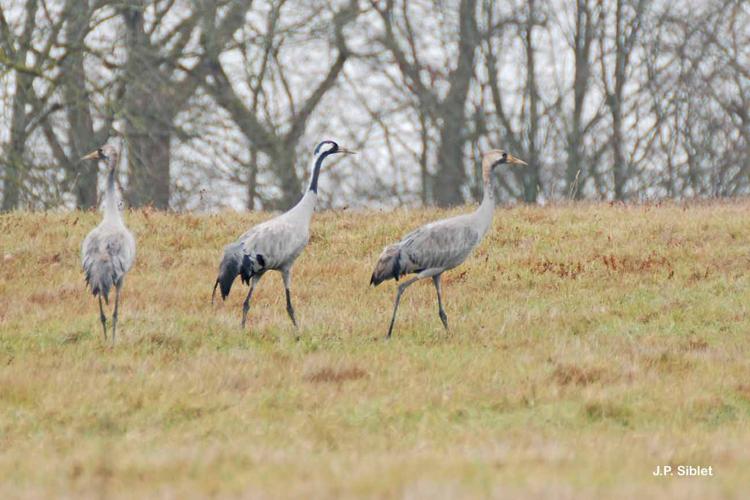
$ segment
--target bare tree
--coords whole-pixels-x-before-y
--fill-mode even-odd
[[[429,117],[432,124],[440,129],[437,147],[437,171],[430,178],[430,192],[434,202],[441,206],[461,204],[465,201],[464,192],[467,181],[464,153],[467,137],[468,116],[466,111],[467,100],[474,75],[473,70],[477,48],[481,39],[477,22],[477,0],[460,0],[457,9],[456,42],[448,50],[455,51],[454,62],[448,73],[432,64],[421,54],[418,40],[411,23],[409,10],[414,2],[399,2],[398,9],[395,0],[386,0],[385,2],[371,1],[382,22],[383,30],[377,40],[391,55],[403,78],[403,83],[413,94],[420,109],[420,116]],[[427,7],[439,9],[438,1]],[[445,93],[440,93],[440,87],[446,87]],[[436,85],[438,77],[443,85]]]
[[[566,191],[571,198],[580,199],[585,191],[581,188],[585,182],[589,169],[586,164],[584,146],[584,140],[587,133],[602,116],[598,113],[594,113],[592,118],[586,120],[585,115],[587,100],[592,83],[593,51],[600,15],[594,0],[575,0],[575,13],[574,32],[572,38],[572,48],[574,55],[574,74],[572,94],[573,106],[566,132],[567,154],[565,178],[566,184]]]
[[[612,193],[615,200],[624,200],[626,195],[625,186],[628,180],[628,172],[630,168],[626,155],[624,115],[626,102],[625,87],[630,75],[632,57],[638,42],[644,15],[651,0],[614,0],[614,31],[611,49],[607,47],[606,30],[601,30],[599,40],[601,55],[600,59],[601,79],[612,121],[611,128],[610,144],[612,151]],[[611,57],[604,56],[609,52],[613,52]]]
[[[335,85],[349,54],[343,30],[357,15],[357,1],[351,0],[341,9],[332,13],[332,48],[336,51],[332,62],[328,62],[324,77],[312,86],[303,98],[297,97],[289,86],[288,80],[290,68],[284,67],[281,54],[290,33],[313,21],[321,15],[321,8],[315,8],[309,16],[293,20],[291,25],[285,23],[285,9],[289,12],[293,8],[284,0],[269,1],[263,30],[240,44],[244,56],[250,51],[259,56],[258,63],[254,66],[249,60],[247,68],[253,68],[246,81],[250,91],[249,105],[244,101],[228,75],[224,65],[216,53],[211,62],[214,71],[203,85],[219,105],[226,109],[251,146],[248,182],[249,188],[248,205],[252,206],[257,195],[255,189],[258,171],[258,152],[263,153],[268,159],[268,166],[279,184],[280,196],[275,200],[267,200],[266,207],[285,208],[294,204],[300,196],[301,182],[296,168],[297,148],[309,120],[324,96]],[[286,109],[285,113],[274,113],[269,99],[286,99]]]
[[[201,82],[213,67],[211,62],[231,39],[235,32],[242,24],[252,0],[197,1],[192,4],[192,11],[173,26],[166,22],[170,11],[177,8],[175,1],[157,2],[152,19],[146,16],[146,0],[132,0],[118,6],[124,22],[127,57],[124,70],[124,78],[127,83],[122,108],[129,166],[128,187],[128,200],[136,206],[151,204],[159,208],[168,208],[170,196],[170,142],[176,131],[174,125],[175,117],[182,110]],[[193,45],[197,34],[208,42],[201,44],[200,51]],[[220,19],[218,15],[220,7],[227,11]]]
[[[25,168],[24,157],[28,135],[27,127],[32,119],[32,114],[27,109],[33,100],[33,81],[42,76],[39,67],[30,67],[26,65],[27,55],[32,48],[32,37],[36,26],[37,0],[27,0],[24,6],[24,19],[22,31],[18,36],[14,36],[3,11],[0,7],[0,43],[2,47],[2,64],[15,70],[15,89],[12,100],[12,104],[9,142],[5,150],[4,159],[2,211],[12,210],[18,206]]]

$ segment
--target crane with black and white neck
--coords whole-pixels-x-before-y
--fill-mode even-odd
[[[318,144],[315,149],[308,188],[299,202],[287,212],[251,228],[234,242],[226,246],[212,293],[212,303],[218,286],[223,300],[227,297],[237,276],[250,287],[243,304],[241,326],[245,327],[248,312],[254,289],[264,274],[269,271],[278,271],[282,275],[285,291],[287,312],[296,329],[298,325],[291,299],[291,270],[296,259],[308,244],[310,224],[317,200],[319,174],[324,160],[333,155],[355,153],[341,147],[334,141],[327,140]]]

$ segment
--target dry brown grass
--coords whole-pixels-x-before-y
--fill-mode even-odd
[[[95,301],[85,293],[78,260],[80,242],[100,217],[93,212],[0,215],[0,497],[400,497],[711,498],[744,496],[750,464],[750,217],[750,202],[631,206],[587,205],[498,209],[493,230],[467,264],[445,276],[445,299],[452,331],[442,331],[431,284],[415,285],[404,296],[393,340],[383,341],[395,290],[390,283],[368,290],[369,272],[382,247],[414,227],[448,213],[436,210],[381,212],[327,212],[315,215],[312,242],[294,269],[293,292],[301,327],[298,342],[286,314],[280,276],[264,277],[253,300],[247,332],[237,327],[245,289],[237,284],[227,302],[211,308],[210,294],[222,246],[268,214],[167,214],[151,211],[128,212],[126,219],[139,241],[138,258],[125,287],[118,346],[113,350],[102,343]],[[667,464],[713,465],[713,478],[653,478],[653,467]]]

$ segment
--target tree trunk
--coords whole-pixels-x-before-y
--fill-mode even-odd
[[[68,123],[67,128],[70,151],[69,157],[73,162],[101,145],[96,143],[92,119],[89,109],[90,100],[86,87],[86,77],[83,63],[84,53],[84,39],[87,33],[90,15],[86,1],[71,0],[67,2],[66,8],[68,16],[65,28],[66,41],[70,47],[67,57],[62,61],[63,95]],[[74,190],[76,198],[76,205],[80,210],[95,207],[97,199],[97,162],[84,162],[73,165],[64,165],[75,182]]]
[[[614,196],[615,200],[624,200],[625,196],[624,186],[626,181],[626,169],[624,153],[623,125],[622,108],[624,89],[626,65],[626,52],[627,48],[625,42],[623,0],[617,0],[615,19],[615,45],[616,49],[615,58],[614,93],[609,96],[609,104],[612,117],[612,131],[611,142],[613,157],[613,170]]]
[[[574,99],[571,126],[567,136],[567,142],[566,187],[568,196],[574,199],[582,199],[582,186],[585,181],[585,165],[583,165],[583,131],[582,120],[585,98],[589,88],[590,66],[590,51],[593,35],[591,13],[587,0],[576,0],[576,18],[574,46],[574,71],[573,94]]]
[[[466,182],[466,174],[463,153],[465,143],[466,117],[466,102],[473,75],[473,68],[475,57],[475,50],[479,42],[476,15],[476,0],[462,0],[459,7],[460,21],[458,63],[449,76],[449,88],[448,93],[440,105],[439,116],[441,120],[440,142],[437,153],[438,168],[436,175],[431,178],[433,198],[439,207],[454,206],[465,202],[462,190]]]
[[[626,181],[625,170],[625,160],[623,152],[622,115],[620,103],[616,101],[612,106],[613,123],[612,137],[613,167],[614,197],[617,200],[624,200],[625,196],[624,186]]]
[[[13,98],[10,134],[10,141],[5,160],[3,182],[3,190],[2,211],[9,211],[17,208],[20,200],[20,189],[24,168],[24,160],[23,156],[26,140],[26,115],[25,111],[26,103],[26,93],[30,91],[31,80],[26,74],[16,73],[16,88]]]
[[[4,160],[2,211],[8,211],[18,208],[20,200],[21,186],[25,169],[24,154],[27,137],[28,116],[26,110],[34,94],[33,84],[34,76],[27,72],[15,71],[15,90],[12,100],[12,105],[9,143]],[[15,56],[18,63],[24,65],[35,25],[35,21],[38,4],[37,0],[30,0],[25,6],[26,18],[24,22],[24,30],[20,40],[19,49]],[[9,46],[1,49],[9,55],[12,50]]]
[[[528,0],[528,16],[525,35],[527,76],[527,90],[529,106],[528,159],[528,165],[524,170],[524,202],[536,204],[540,182],[538,161],[540,156],[538,149],[539,119],[539,95],[535,77],[535,50],[533,44],[533,29],[536,22],[535,18],[536,12],[534,0]]]
[[[124,100],[125,136],[128,155],[128,202],[136,207],[151,205],[159,209],[169,208],[170,188],[170,174],[169,170],[170,150],[170,141],[175,111],[169,99],[170,81],[164,77],[159,70],[158,51],[151,47],[147,35],[144,30],[143,7],[142,2],[133,2],[123,12],[125,21],[127,54],[126,77],[128,84]]]
[[[275,153],[271,160],[272,164],[271,167],[275,174],[281,192],[279,198],[273,201],[272,209],[285,210],[295,205],[299,200],[303,194],[300,180],[297,175],[296,170],[296,153],[292,146],[281,145],[275,149]]]
[[[248,211],[253,211],[255,207],[255,201],[257,197],[257,180],[258,166],[257,161],[258,153],[256,148],[252,147],[250,149],[250,158],[248,168],[247,191],[246,207]]]
[[[150,205],[156,208],[164,210],[169,208],[170,190],[170,175],[169,171],[170,157],[170,135],[166,133],[142,133],[128,126],[126,134],[128,145],[128,201],[132,206],[139,207]]]

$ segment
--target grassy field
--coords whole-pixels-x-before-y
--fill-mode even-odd
[[[311,243],[293,270],[293,293],[301,328],[298,342],[286,313],[280,275],[268,274],[255,292],[247,331],[239,330],[240,308],[246,289],[237,283],[226,303],[210,306],[210,295],[222,246],[269,214],[179,215],[140,211],[125,214],[139,244],[136,264],[125,285],[118,346],[110,350],[102,340],[95,299],[85,292],[79,261],[80,242],[99,219],[97,212],[0,215],[0,497],[270,497],[474,498],[479,497],[633,498],[637,497],[716,498],[745,496],[750,478],[750,202],[649,206],[583,205],[498,209],[492,231],[465,265],[445,275],[444,290],[451,331],[442,330],[431,281],[415,285],[404,294],[393,340],[383,341],[395,292],[392,281],[372,290],[366,284],[381,247],[426,221],[460,211],[330,212],[315,214]],[[656,465],[712,465],[714,477],[652,477]]]

